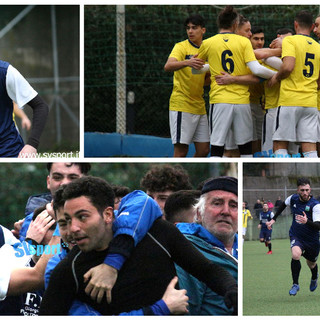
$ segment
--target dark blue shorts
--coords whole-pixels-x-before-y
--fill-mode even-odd
[[[312,262],[318,261],[317,260],[319,254],[319,250],[320,248],[319,243],[312,246],[308,245],[307,246],[304,242],[293,236],[291,236],[290,239],[290,247],[299,246],[302,251],[302,256],[306,259]]]
[[[266,229],[268,230],[262,229],[261,229],[259,237],[261,238],[259,239],[264,239],[264,241],[271,241],[271,238],[272,230]]]

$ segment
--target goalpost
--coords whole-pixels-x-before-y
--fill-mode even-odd
[[[126,62],[125,39],[125,5],[117,5],[117,13],[116,11],[117,19],[117,53],[116,58],[117,62],[116,66],[116,78],[117,82],[116,91],[116,132],[122,134],[126,134]]]

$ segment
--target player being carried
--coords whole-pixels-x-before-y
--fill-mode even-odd
[[[292,225],[289,231],[292,257],[291,264],[291,270],[293,282],[293,285],[289,292],[290,295],[296,295],[300,288],[299,283],[299,276],[301,268],[300,259],[302,255],[305,258],[312,275],[310,285],[310,291],[313,291],[317,288],[318,272],[317,260],[319,252],[320,208],[320,205],[318,201],[314,199],[311,193],[310,181],[306,178],[299,178],[297,181],[297,194],[294,194],[288,197],[285,201],[277,210],[274,217],[266,224],[270,230],[277,218],[287,206],[290,206],[293,217]]]
[[[260,222],[258,226],[260,230],[260,236],[259,234],[260,242],[262,243],[264,242],[266,247],[268,247],[268,251],[267,254],[272,254],[272,250],[271,239],[272,229],[268,229],[267,225],[265,224],[268,222],[274,217],[274,213],[273,212],[269,210],[268,203],[265,202],[263,205],[263,210],[260,214]]]

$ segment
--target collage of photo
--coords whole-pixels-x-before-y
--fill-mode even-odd
[[[320,315],[317,262],[320,250],[320,126],[320,7],[319,3],[301,4],[245,4],[143,3],[106,1],[93,4],[73,0],[68,4],[0,4],[0,13],[0,232],[0,317],[23,316],[202,316],[232,317],[244,320],[261,315],[267,318]]]

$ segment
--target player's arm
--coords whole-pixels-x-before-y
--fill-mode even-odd
[[[260,79],[256,76],[252,74],[243,75],[233,76],[226,72],[221,72],[221,75],[219,75],[215,76],[216,83],[220,85],[235,84],[240,84],[245,85],[256,84],[260,82]]]
[[[295,57],[290,56],[286,56],[282,59],[283,63],[282,66],[281,66],[279,71],[269,80],[268,85],[271,87],[278,82],[286,78],[290,75],[293,70],[295,66]]]
[[[90,280],[86,287],[85,292],[100,303],[105,294],[108,302],[111,302],[111,291],[116,281],[118,273],[126,259],[130,256],[134,248],[143,238],[147,233],[154,221],[162,216],[162,212],[155,201],[142,191],[137,190],[132,192],[123,198],[119,207],[118,214],[113,224],[114,237],[109,245],[109,252],[103,263],[94,268],[90,269],[84,276],[85,281]]]
[[[275,49],[267,48],[263,48],[259,49],[255,49],[254,51],[255,57],[256,55],[257,60],[265,59],[269,57],[275,56],[280,57],[282,52],[282,49],[280,48],[273,48]]]
[[[21,124],[22,128],[24,128],[29,131],[31,127],[31,122],[30,120],[24,111],[18,107],[18,105],[14,102],[13,101],[14,113],[15,115],[21,119]]]
[[[49,108],[45,101],[38,95],[27,103],[33,110],[33,121],[32,119],[33,124],[31,133],[28,139],[26,144],[20,152],[19,157],[25,157],[29,154],[36,153],[36,149],[38,148],[40,137],[44,129],[49,112]]]
[[[54,251],[53,254],[47,254],[43,253],[41,257],[35,266],[36,267],[30,268],[30,267],[15,269],[11,272],[9,285],[7,295],[9,296],[14,295],[18,295],[27,292],[38,290],[44,288],[44,275],[46,266],[49,260],[55,253]],[[49,244],[51,248],[59,243],[59,239],[55,237],[50,240]]]
[[[303,214],[304,215],[296,215],[295,219],[296,219],[297,222],[301,224],[305,224],[311,227],[316,230],[320,231],[320,204],[318,204],[313,207],[312,220],[308,219],[304,211]]]
[[[190,67],[195,69],[198,70],[202,69],[205,63],[205,61],[196,57],[199,55],[195,55],[188,59],[182,61],[178,61],[176,58],[172,57],[169,57],[164,67],[164,70],[167,72],[171,72],[179,70],[186,67]]]
[[[283,63],[281,59],[282,58],[276,57],[270,57],[268,58],[267,58],[263,60],[265,64],[266,64],[271,67],[277,70],[281,70],[280,69]]]
[[[249,61],[247,64],[247,65],[253,74],[261,78],[268,79],[269,79],[275,75],[276,73],[276,72],[265,67],[261,65],[260,64],[257,60],[253,60],[255,61]]]

